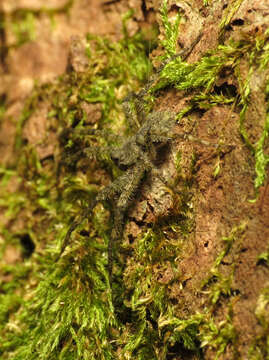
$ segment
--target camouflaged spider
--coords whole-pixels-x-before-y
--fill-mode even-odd
[[[159,111],[153,112],[146,116],[144,112],[144,97],[148,92],[153,83],[158,79],[158,75],[165,64],[172,60],[177,56],[181,56],[183,60],[187,58],[194,46],[198,43],[202,34],[199,35],[189,48],[184,50],[167,61],[161,66],[151,78],[143,89],[136,94],[130,94],[123,100],[123,109],[131,128],[139,127],[134,135],[127,138],[120,147],[105,148],[101,148],[86,147],[71,156],[73,163],[81,157],[97,157],[103,151],[107,152],[110,158],[123,173],[110,184],[101,190],[96,197],[91,203],[83,212],[79,220],[74,221],[70,227],[66,235],[62,246],[61,255],[68,244],[72,233],[89,214],[98,202],[110,201],[113,205],[114,227],[108,245],[108,267],[110,279],[112,274],[112,266],[113,262],[112,249],[112,245],[116,240],[121,238],[123,231],[124,217],[130,205],[131,201],[143,180],[147,174],[156,172],[156,175],[160,177],[156,168],[156,162],[158,161],[161,149],[170,142],[173,137],[173,128],[176,123],[176,114],[166,111]],[[136,109],[136,114],[137,118],[135,119],[131,110],[132,102]],[[92,134],[96,134],[98,130],[89,130]],[[68,134],[68,130],[66,130],[64,137]],[[136,126],[142,123],[140,127]]]
[[[124,217],[130,205],[131,200],[138,189],[146,174],[156,170],[156,162],[158,159],[160,151],[163,147],[168,144],[173,137],[173,127],[175,124],[175,114],[168,112],[162,112],[161,111],[151,113],[136,134],[126,139],[121,146],[103,149],[101,146],[97,151],[91,147],[87,147],[75,154],[76,159],[82,156],[90,157],[97,156],[102,151],[106,151],[118,168],[124,172],[111,183],[100,191],[87,209],[83,213],[80,219],[71,225],[66,235],[61,252],[62,253],[67,245],[74,230],[95,206],[98,202],[109,201],[113,203],[114,228],[108,246],[108,266],[110,277],[112,272],[112,243],[122,236],[123,229]]]

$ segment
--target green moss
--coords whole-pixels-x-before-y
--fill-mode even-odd
[[[150,359],[156,359],[167,358],[169,351],[172,355],[174,346],[180,346],[195,353],[199,354],[199,341],[198,337],[199,329],[203,316],[199,315],[184,319],[177,318],[173,307],[168,300],[170,289],[173,283],[177,282],[179,277],[175,264],[175,260],[183,250],[184,236],[176,241],[164,236],[164,232],[174,231],[174,234],[180,234],[179,228],[171,224],[161,231],[157,227],[155,231],[150,230],[135,241],[134,248],[134,253],[128,264],[124,273],[126,291],[124,305],[128,308],[128,313],[132,315],[133,320],[130,328],[126,327],[122,339],[124,347],[123,347],[120,358],[131,358],[144,359],[146,355]],[[169,280],[162,281],[162,276],[169,266],[170,270]],[[187,225],[182,225],[183,228]]]
[[[200,340],[201,338],[201,347],[208,347],[212,349],[215,349],[216,355],[214,359],[217,360],[225,352],[227,347],[233,348],[233,358],[238,358],[238,355],[236,349],[237,334],[233,325],[232,320],[232,314],[230,310],[225,320],[220,322],[221,323],[216,324],[210,319],[209,321],[205,321],[201,329]]]
[[[256,177],[254,181],[254,186],[257,191],[263,185],[266,177],[266,171],[269,161],[269,157],[264,152],[265,143],[268,138],[269,129],[268,108],[264,124],[263,130],[257,142],[253,145],[249,139],[249,135],[244,126],[245,118],[248,108],[251,91],[249,83],[254,70],[262,72],[268,62],[268,44],[265,43],[268,39],[268,31],[264,34],[244,41],[235,42],[231,41],[226,45],[219,45],[217,49],[202,57],[200,61],[195,64],[189,64],[183,61],[178,57],[167,64],[161,72],[159,81],[150,90],[152,93],[168,86],[172,86],[179,90],[193,90],[198,93],[193,96],[189,106],[182,110],[178,116],[178,120],[187,113],[196,108],[207,109],[218,104],[227,104],[232,103],[241,107],[240,116],[240,132],[246,144],[252,152],[255,159],[255,167]],[[229,94],[216,94],[214,87],[224,68],[229,68],[237,78],[239,85],[239,93],[236,97]],[[247,79],[242,80],[240,73],[240,65],[247,59],[249,68]],[[268,84],[266,84],[265,96],[268,102]]]
[[[241,245],[246,227],[245,222],[240,225],[233,228],[229,236],[221,238],[224,244],[224,248],[218,255],[210,271],[209,277],[202,282],[202,289],[206,292],[208,300],[207,307],[204,314],[204,320],[200,327],[199,339],[200,339],[202,348],[207,347],[215,349],[215,360],[219,359],[220,355],[224,353],[227,347],[232,348],[233,350],[233,358],[238,358],[237,349],[237,342],[238,336],[235,328],[233,324],[233,314],[231,301],[227,303],[228,313],[225,319],[217,323],[214,320],[214,310],[221,298],[229,299],[234,295],[232,287],[234,271],[236,264],[236,254]],[[233,257],[233,264],[229,269],[228,273],[221,268],[221,264],[224,258],[229,255]]]
[[[232,285],[235,263],[230,267],[228,274],[223,275],[220,269],[221,262],[229,253],[234,245],[239,247],[247,224],[243,223],[238,226],[233,228],[229,236],[221,238],[224,244],[224,248],[218,255],[210,271],[210,276],[202,282],[202,287],[203,289],[207,288],[209,303],[214,306],[219,300],[222,295],[228,297],[232,295]]]
[[[230,24],[231,20],[234,16],[240,7],[243,1],[244,0],[232,0],[227,7],[219,26],[222,34],[224,30],[229,24]]]
[[[48,129],[55,129],[55,123],[59,134],[67,127],[73,126],[80,131],[84,126],[85,115],[81,110],[81,103],[101,103],[101,117],[98,123],[99,129],[112,128],[116,132],[124,126],[122,111],[120,105],[123,97],[132,89],[137,90],[143,80],[148,77],[151,67],[147,55],[148,43],[140,33],[130,38],[124,24],[124,38],[116,43],[97,36],[88,36],[87,52],[89,60],[89,70],[80,76],[74,72],[61,78],[54,84],[37,87],[32,95],[27,101],[17,128],[17,142],[18,156],[17,171],[10,169],[2,169],[2,186],[5,190],[14,177],[18,182],[18,191],[2,193],[0,206],[5,209],[8,220],[13,221],[19,216],[23,216],[25,234],[30,234],[36,244],[36,253],[30,263],[33,268],[21,281],[13,266],[9,271],[19,290],[31,278],[32,287],[27,289],[27,300],[11,294],[14,288],[5,286],[0,313],[3,324],[0,330],[3,340],[0,351],[2,358],[7,359],[12,354],[12,359],[93,359],[114,359],[114,343],[120,328],[114,314],[107,271],[107,242],[110,229],[108,210],[101,206],[95,207],[93,220],[82,223],[72,236],[72,242],[55,267],[55,257],[59,252],[63,239],[75,216],[80,214],[91,200],[100,185],[95,183],[91,173],[81,177],[74,173],[68,173],[58,181],[56,171],[51,162],[41,162],[34,148],[30,145],[23,145],[22,132],[24,125],[35,112],[40,103],[52,98],[53,102],[48,118]],[[78,142],[83,146],[93,142],[98,142],[103,145],[114,141],[112,136],[80,136],[77,131],[77,139],[64,145],[66,149],[72,149]],[[1,233],[7,242],[10,235],[4,227]],[[12,325],[12,316],[16,317],[16,329]],[[20,276],[25,265],[17,266]],[[19,233],[12,233],[11,238],[21,237]],[[88,237],[80,234],[81,230],[88,233]],[[23,215],[23,209],[27,209],[27,213]],[[32,217],[32,212],[38,215]]]
[[[106,271],[98,250],[93,251],[95,245],[91,244],[90,261],[86,262],[85,257],[77,260],[74,266],[59,264],[55,270],[54,261],[46,263],[46,273],[44,278],[33,292],[19,317],[22,324],[22,334],[16,337],[22,341],[20,346],[16,351],[13,358],[18,359],[24,358],[31,359],[43,358],[52,359],[66,358],[67,354],[72,354],[73,359],[91,359],[93,355],[98,358],[111,359],[111,345],[106,340],[109,336],[109,330],[112,325],[116,326],[108,291],[104,291],[108,288],[108,279],[106,279]],[[18,341],[15,336],[12,341]]]
[[[181,17],[179,12],[178,14],[177,14],[175,19],[173,22],[169,21],[168,14],[167,0],[164,0],[160,12],[163,27],[164,27],[165,38],[164,39],[161,43],[165,50],[165,54],[162,59],[168,58],[168,59],[172,56],[176,54],[177,49],[176,48],[179,31],[179,25]]]
[[[269,34],[268,31],[263,38],[256,38],[250,53],[249,58],[249,69],[247,79],[243,82],[239,80],[241,84],[241,97],[240,102],[242,106],[242,109],[240,113],[240,131],[243,138],[245,142],[253,154],[255,158],[255,167],[256,177],[254,181],[254,186],[257,191],[263,184],[266,177],[266,169],[268,165],[269,161],[269,156],[264,153],[265,142],[268,137],[269,133],[269,106],[267,105],[266,113],[266,117],[264,121],[264,126],[261,134],[257,142],[253,145],[249,139],[249,136],[244,126],[244,123],[249,104],[250,98],[251,90],[249,82],[254,71],[264,71],[264,67],[267,62],[269,52],[268,47],[266,44],[266,40]],[[265,96],[268,104],[269,95],[268,90],[269,92],[268,80],[265,87]]]

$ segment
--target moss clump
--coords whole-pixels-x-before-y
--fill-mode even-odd
[[[210,276],[206,279],[204,281],[202,285],[203,288],[209,287],[208,295],[210,304],[213,306],[218,302],[221,296],[231,296],[232,292],[232,284],[234,269],[234,265],[230,267],[230,272],[227,276],[223,276],[219,268],[224,258],[228,255],[234,245],[239,249],[246,228],[246,224],[244,223],[234,228],[233,228],[229,236],[221,238],[224,245],[224,249],[220,253],[215,260],[213,265],[210,271]]]
[[[180,119],[187,113],[195,109],[206,109],[218,104],[227,104],[232,103],[240,108],[240,132],[246,144],[251,151],[255,159],[255,167],[256,177],[254,181],[256,191],[264,184],[269,158],[264,152],[265,145],[269,133],[268,108],[262,131],[258,140],[253,145],[249,139],[249,135],[244,127],[245,118],[249,105],[251,90],[249,83],[254,70],[262,74],[268,62],[269,53],[267,41],[268,41],[269,31],[255,38],[251,38],[236,42],[232,40],[226,45],[219,45],[217,49],[202,57],[200,61],[194,64],[189,64],[184,62],[178,57],[167,64],[161,72],[159,80],[150,91],[153,93],[168,86],[172,86],[179,90],[188,90],[192,89],[196,93],[192,98],[188,107],[181,111],[177,118]],[[231,72],[237,79],[239,86],[239,93],[236,97],[229,93],[220,95],[216,93],[215,85],[224,68],[229,68]],[[247,77],[243,81],[239,67],[247,61],[248,73]],[[265,97],[268,104],[268,84],[264,78]]]
[[[169,21],[168,16],[168,11],[167,0],[164,0],[162,6],[160,10],[160,13],[162,21],[162,24],[164,28],[165,37],[161,44],[164,48],[166,54],[162,57],[164,61],[164,59],[168,59],[175,55],[177,50],[176,48],[179,31],[179,27],[180,21],[181,20],[180,13],[177,14],[175,19],[173,23]]]

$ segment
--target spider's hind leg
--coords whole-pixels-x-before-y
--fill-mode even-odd
[[[131,201],[141,182],[144,175],[149,169],[152,165],[147,162],[142,160],[134,166],[129,169],[120,177],[113,183],[115,187],[115,191],[120,194],[115,206],[114,211],[114,228],[110,239],[108,245],[108,264],[109,276],[112,280],[113,260],[114,262],[113,249],[113,244],[119,241],[122,237],[124,229],[124,220],[126,213],[130,206]]]
[[[88,216],[91,211],[92,211],[96,204],[96,201],[93,201],[88,207],[84,209],[81,215],[76,219],[73,222],[70,226],[66,234],[63,242],[61,248],[60,252],[58,256],[57,261],[58,261],[61,256],[64,252],[66,248],[69,244],[70,242],[71,236],[74,231]]]

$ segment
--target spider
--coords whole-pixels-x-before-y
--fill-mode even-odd
[[[114,204],[113,210],[114,226],[108,246],[108,266],[109,274],[111,277],[113,260],[112,251],[112,243],[121,238],[123,230],[124,217],[136,192],[148,173],[153,173],[159,176],[156,167],[160,153],[165,146],[169,144],[173,137],[173,128],[176,123],[176,118],[174,113],[166,111],[157,111],[151,113],[135,135],[129,137],[123,142],[121,146],[103,149],[102,146],[97,150],[90,147],[86,147],[74,155],[77,160],[82,156],[90,157],[94,156],[103,151],[107,152],[114,163],[123,173],[107,186],[100,190],[96,197],[85,210],[78,221],[75,221],[70,227],[66,235],[61,251],[61,254],[68,244],[71,235],[74,230],[95,206],[99,202],[103,202],[108,201]]]
[[[167,62],[161,65],[142,90],[136,94],[132,93],[127,96],[123,102],[123,109],[131,128],[138,128],[135,134],[127,138],[119,147],[103,148],[86,147],[69,156],[73,163],[77,161],[82,157],[90,158],[97,157],[104,151],[108,154],[110,158],[114,163],[123,173],[108,185],[98,192],[95,198],[83,212],[79,219],[74,221],[70,227],[65,237],[60,253],[61,255],[69,242],[72,233],[89,214],[98,203],[108,201],[113,204],[113,215],[114,225],[108,245],[108,271],[111,282],[113,260],[112,249],[113,243],[122,237],[124,226],[124,218],[132,200],[146,176],[151,173],[158,176],[165,182],[158,173],[157,163],[163,148],[168,145],[174,137],[173,128],[176,124],[176,114],[168,111],[156,111],[152,112],[146,116],[144,109],[144,97],[152,85],[158,78],[158,74]],[[187,58],[193,48],[201,38],[201,33],[189,48],[171,58],[170,62],[177,56],[181,56],[183,60]],[[72,131],[67,129],[62,133],[62,138],[67,138]],[[83,131],[87,134],[97,134],[98,130],[91,129]],[[136,118],[132,115],[131,104],[133,104],[136,110]],[[62,160],[59,167],[65,163]]]

